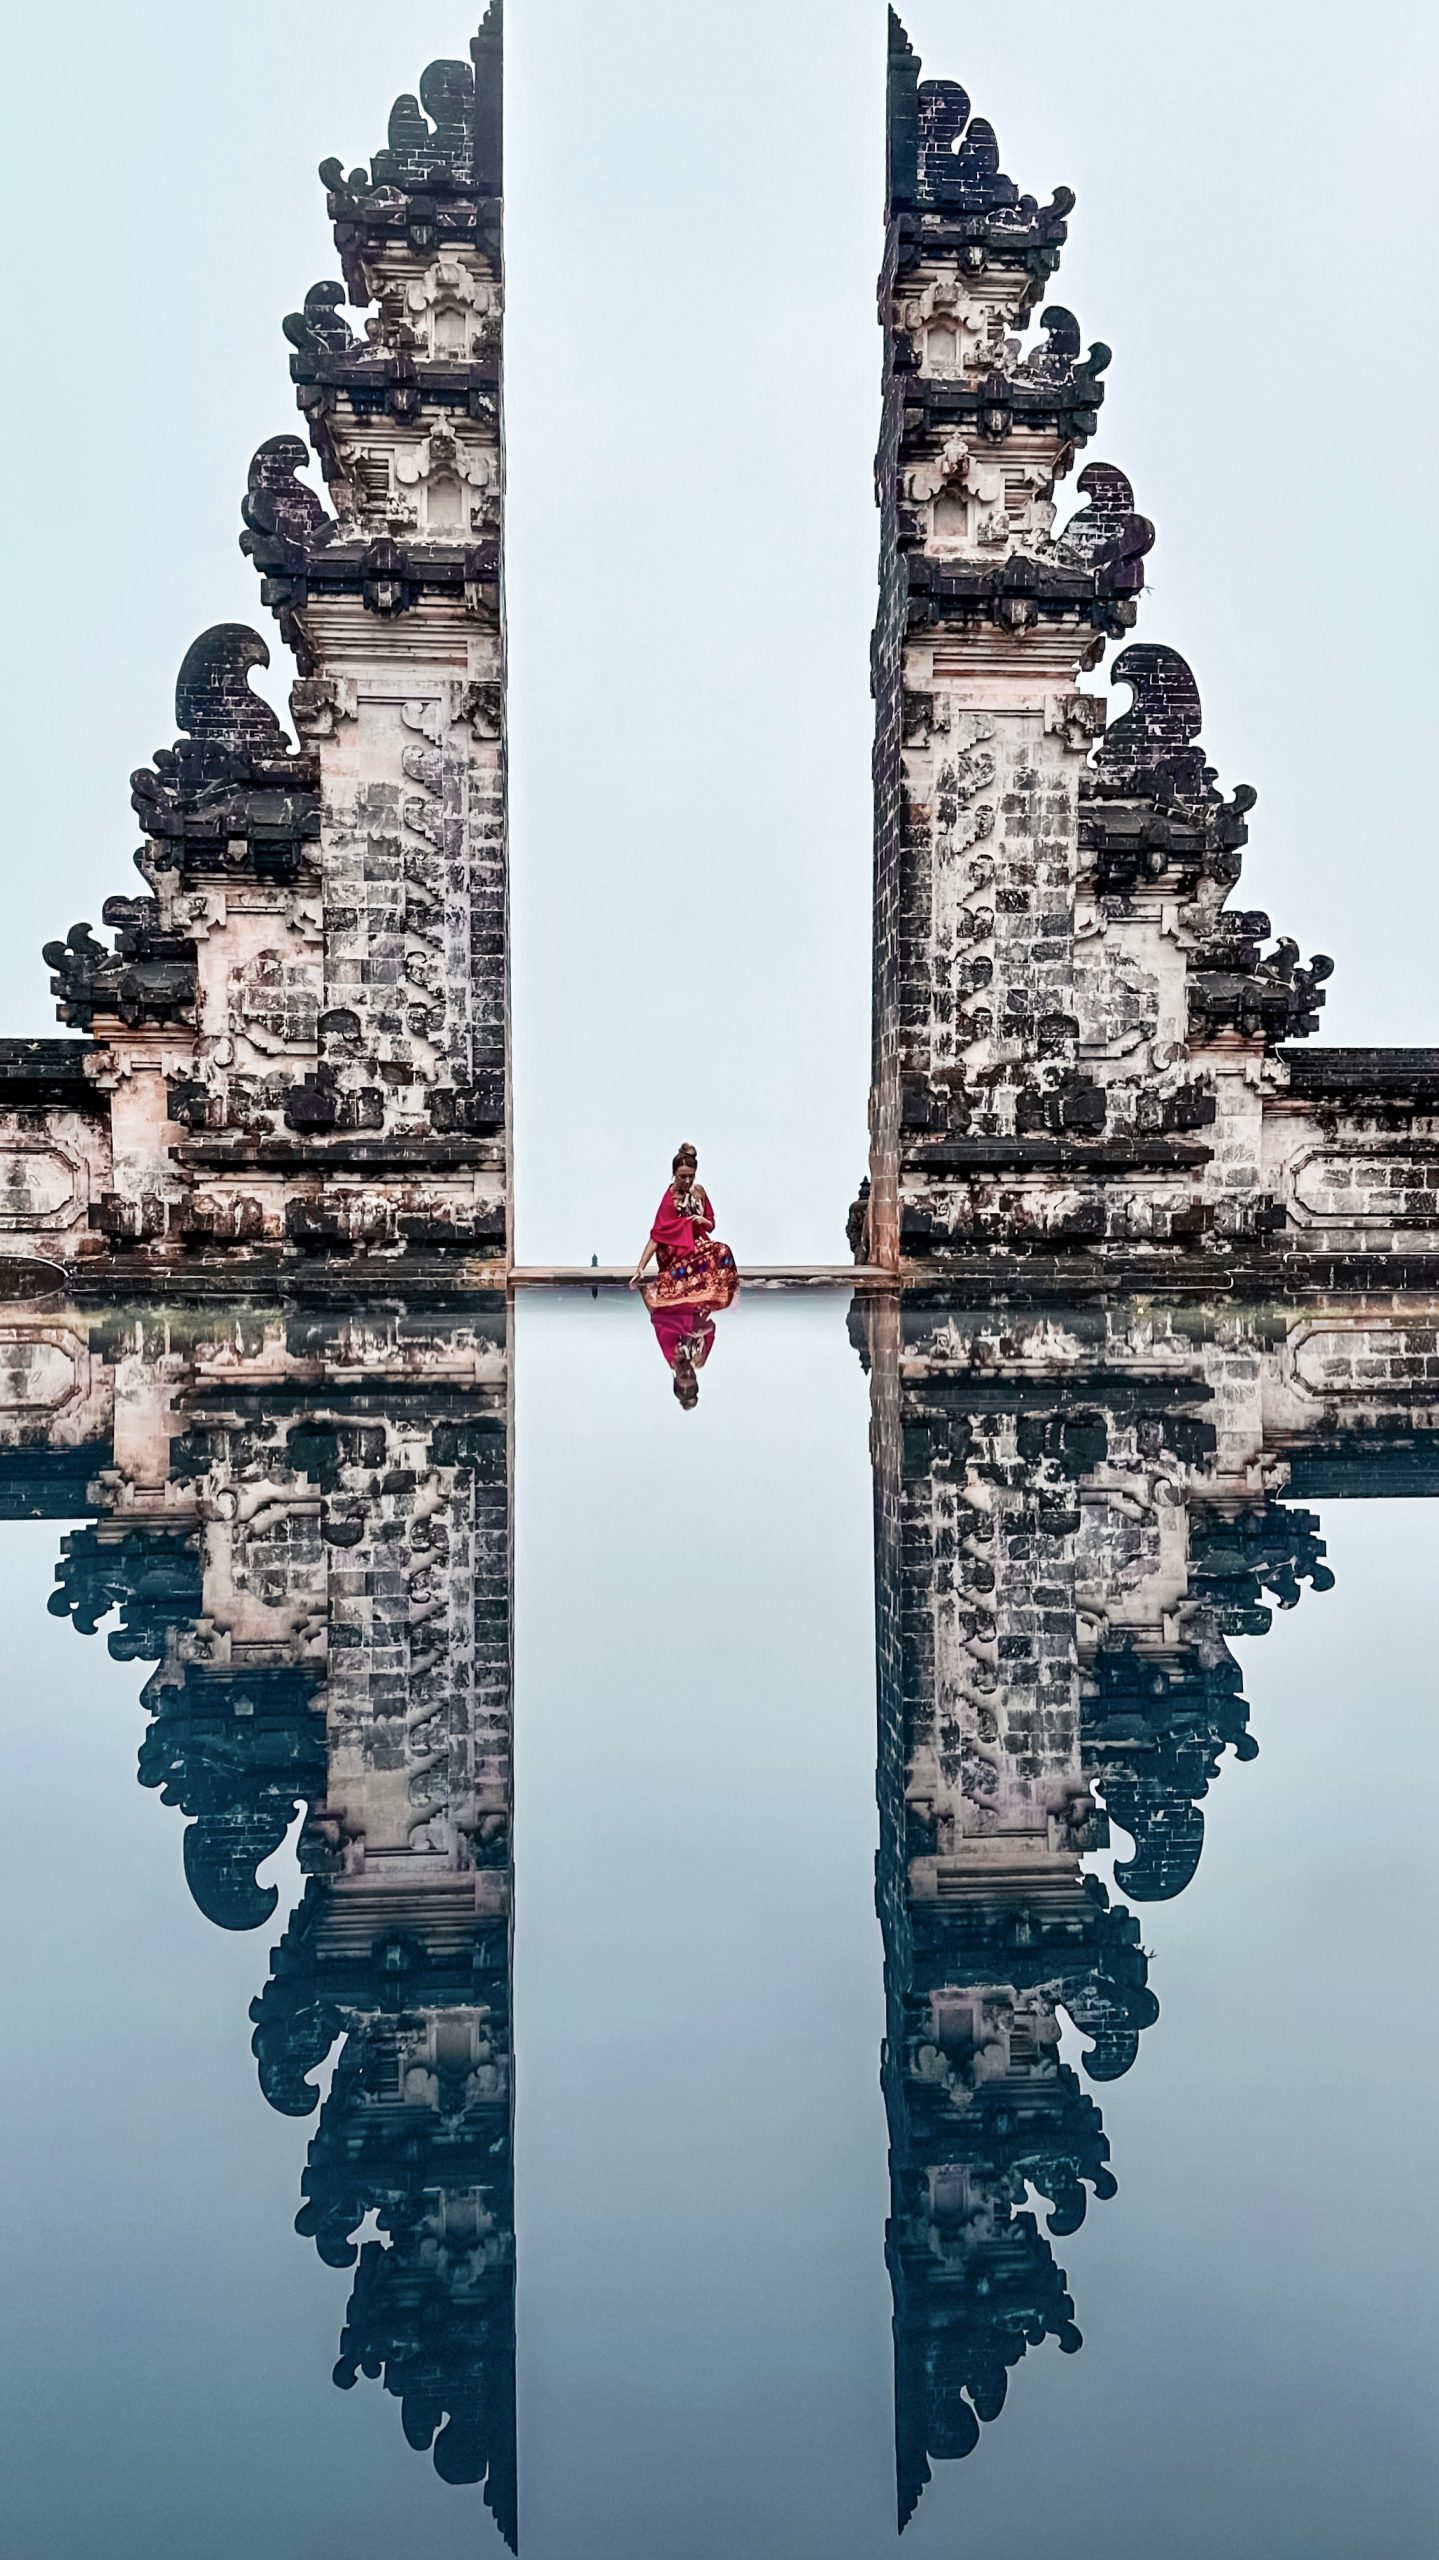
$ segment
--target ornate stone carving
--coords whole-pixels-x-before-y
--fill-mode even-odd
[[[1200,742],[1199,694],[1184,660],[1149,641],[1125,647],[1111,671],[1133,700],[1105,735],[1103,699],[1076,684],[1135,623],[1155,533],[1117,466],[1091,462],[1077,482],[1081,505],[1055,530],[1055,493],[1096,424],[1109,353],[1055,303],[1038,313],[1042,343],[1023,353],[1023,333],[1059,260],[1073,198],[1062,190],[1045,213],[1001,171],[995,136],[954,82],[924,83],[898,20],[890,18],[888,230],[880,293],[885,359],[877,486],[881,510],[880,610],[876,630],[874,1061],[868,1201],[857,1248],[900,1276],[1027,1288],[1038,1261],[1082,1257],[1115,1284],[1149,1287],[1158,1274],[1298,1289],[1403,1272],[1418,1286],[1439,1281],[1439,1195],[1425,1216],[1422,1170],[1439,1125],[1428,1086],[1404,1104],[1401,1183],[1389,1182],[1372,1112],[1346,1125],[1352,1181],[1319,1186],[1326,1212],[1316,1220],[1302,1170],[1335,1135],[1334,1112],[1300,1100],[1294,1042],[1316,1031],[1332,962],[1272,936],[1267,916],[1231,906],[1255,795],[1246,785],[1224,798]],[[987,772],[982,795],[969,787],[980,729]]]
[[[270,663],[267,644],[244,625],[219,624],[193,642],[176,684],[177,739],[131,778],[145,840],[135,858],[149,895],[106,901],[109,944],[83,922],[44,948],[62,1021],[94,1036],[42,1075],[27,1055],[0,1064],[0,1160],[8,1169],[10,1263],[44,1249],[130,1290],[173,1289],[225,1259],[276,1276],[327,1259],[360,1275],[372,1256],[405,1263],[439,1289],[466,1284],[507,1256],[508,969],[505,672],[501,607],[501,18],[493,6],[463,63],[436,63],[393,109],[389,144],[365,174],[326,172],[345,280],[317,282],[284,323],[298,405],[308,436],[272,435],[251,461],[240,538],[299,672],[291,703],[299,747],[249,679]],[[313,452],[331,499],[306,477]]]
[[[182,871],[191,877],[252,867],[257,876],[292,882],[319,834],[318,761],[295,751],[275,713],[248,685],[248,670],[270,665],[270,651],[261,637],[243,625],[225,624],[209,629],[190,646],[177,679],[175,710],[181,737],[132,776],[132,801],[153,849],[138,859],[153,885],[159,872]]]
[[[182,1022],[192,1017],[196,991],[196,951],[192,939],[165,929],[157,900],[114,898],[105,901],[103,920],[119,929],[112,949],[96,941],[88,922],[73,925],[64,943],[53,941],[43,948],[60,1019],[83,1031],[93,1030],[96,1014],[113,1017],[131,1029]]]

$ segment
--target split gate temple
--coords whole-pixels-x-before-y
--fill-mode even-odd
[[[1187,663],[1156,639],[1131,640],[1154,536],[1121,469],[1093,460],[1078,475],[1076,508],[1057,522],[1058,487],[1096,433],[1110,353],[1053,302],[1039,310],[1039,344],[1020,347],[1061,259],[1074,197],[1063,188],[1043,207],[1002,172],[994,133],[954,82],[925,82],[898,21],[890,17],[888,235],[879,295],[886,351],[880,454],[881,598],[872,659],[877,706],[874,1021],[870,1184],[851,1224],[860,1253],[889,1270],[992,1289],[1007,1283],[1322,1287],[1439,1282],[1439,1051],[1309,1049],[1331,964],[1272,937],[1269,917],[1234,904],[1254,791],[1222,793],[1200,743],[1200,696]],[[1131,707],[1109,728],[1102,697],[1079,686],[1114,640]]]
[[[1186,663],[1134,626],[1154,535],[1119,468],[1090,461],[1062,525],[1057,492],[1097,428],[1109,353],[1049,302],[1030,353],[1021,344],[1062,257],[1072,196],[1022,196],[957,84],[928,82],[891,18],[876,693],[875,996],[870,1175],[849,1222],[858,1260],[886,1274],[973,1287],[1428,1285],[1439,1280],[1439,1052],[1309,1049],[1331,964],[1272,937],[1268,917],[1234,904],[1253,791],[1221,792],[1200,743],[1200,698]],[[302,425],[255,453],[240,536],[295,668],[291,737],[248,681],[269,650],[248,627],[217,625],[190,646],[176,688],[177,741],[133,777],[144,893],[105,902],[106,942],[81,923],[45,950],[68,1039],[0,1042],[0,1240],[10,1264],[42,1263],[85,1290],[221,1293],[239,1277],[357,1288],[388,1274],[441,1288],[503,1278],[512,1266],[504,641],[500,0],[461,61],[433,63],[366,170],[322,165],[342,279],[315,283],[284,325]],[[1103,696],[1080,686],[1114,640],[1132,706],[1107,729]]]
[[[501,39],[497,0],[463,62],[437,62],[391,112],[388,146],[363,170],[322,167],[343,281],[319,281],[284,324],[305,440],[286,432],[262,443],[250,467],[241,539],[295,666],[291,738],[248,681],[270,654],[257,632],[224,623],[200,635],[183,659],[175,695],[179,739],[133,777],[145,894],[106,901],[107,944],[82,923],[46,949],[61,1018],[82,1038],[0,1045],[0,1213],[10,1250],[119,1290],[196,1278],[214,1290],[294,1265],[407,1266],[407,1277],[502,1276],[510,1247],[502,396]]]
[[[1330,1582],[1314,1499],[1439,1492],[1439,1329],[1412,1292],[1439,1286],[1439,1053],[1311,1048],[1328,971],[1234,903],[1253,792],[1217,787],[1190,669],[1161,643],[1131,640],[1153,536],[1120,469],[1090,462],[1062,526],[1055,493],[1097,428],[1107,354],[1050,304],[1035,352],[1019,344],[1060,260],[1072,198],[1022,196],[957,86],[926,82],[892,19],[876,708],[875,1028],[870,1179],[850,1223],[863,1277],[848,1323],[871,1380],[879,1856],[891,2209],[898,2521],[909,2518],[935,2461],[971,2452],[1028,2350],[1081,2344],[1058,2244],[1117,2183],[1095,2090],[1136,2065],[1158,2010],[1134,1905],[1177,1895],[1196,1874],[1220,1769],[1257,1751],[1232,1643]],[[138,1777],[181,1816],[188,1891],[219,1928],[266,1931],[278,1897],[258,1873],[296,1823],[303,1895],[256,1980],[253,2049],[264,2098],[316,2127],[298,2172],[299,2230],[346,2280],[335,2381],[383,2385],[416,2452],[483,2493],[508,2541],[517,2529],[511,1975],[513,1349],[504,660],[500,0],[461,62],[432,64],[366,171],[323,165],[343,281],[317,283],[285,326],[305,433],[271,437],[252,464],[242,539],[296,668],[290,736],[248,683],[267,645],[243,626],[207,630],[180,666],[176,742],[133,778],[144,889],[47,948],[66,1039],[0,1042],[0,1518],[65,1521],[52,1609],[146,1670]],[[1081,682],[1114,639],[1132,706],[1113,724]],[[1125,1832],[1116,1900],[1084,1860]],[[1080,2073],[1060,2055],[1061,2016],[1088,2041]]]

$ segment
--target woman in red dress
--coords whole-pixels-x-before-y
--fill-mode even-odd
[[[705,1357],[713,1337],[707,1317],[731,1304],[740,1284],[732,1250],[713,1236],[714,1213],[707,1194],[698,1180],[696,1150],[684,1144],[673,1158],[673,1179],[662,1198],[630,1286],[640,1286],[652,1258],[657,1266],[656,1277],[643,1290],[662,1351],[676,1375],[676,1392],[687,1406],[698,1399],[693,1344],[703,1335]]]

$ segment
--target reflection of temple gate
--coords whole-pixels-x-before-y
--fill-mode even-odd
[[[1200,1315],[1147,1308],[987,1312],[885,1295],[855,1302],[850,1331],[871,1373],[878,1685],[879,1915],[883,1934],[899,2506],[909,2516],[935,2461],[971,2451],[1027,2348],[1081,2343],[1056,2243],[1117,2185],[1092,2091],[1130,2068],[1159,2009],[1132,1908],[1182,1892],[1202,1855],[1207,1797],[1225,1753],[1256,1752],[1232,1642],[1330,1581],[1312,1498],[1439,1491],[1439,1367],[1433,1327],[1404,1312]],[[262,2090],[283,2113],[311,2113],[328,2058],[335,2062],[304,2171],[299,2226],[330,2266],[355,2268],[335,2379],[381,2378],[446,2480],[483,2483],[501,2530],[515,2536],[513,2175],[510,1986],[511,1349],[509,1312],[498,1299],[468,1315],[14,1316],[0,1323],[0,1516],[65,1522],[52,1609],[149,1669],[139,1775],[182,1813],[189,1889],[218,1926],[252,1930],[272,1920],[277,1894],[258,1874],[299,1813],[304,1889],[251,2011]],[[1130,1836],[1113,1897],[1083,1863],[1113,1826]],[[1064,2019],[1086,2039],[1081,2075],[1060,2054]]]
[[[508,2540],[516,2534],[510,1947],[510,1371],[507,1310],[431,1328],[377,1312],[362,1322],[231,1318],[181,1331],[167,1321],[16,1323],[0,1342],[0,1506],[10,1516],[69,1518],[51,1607],[88,1633],[118,1612],[109,1647],[119,1658],[151,1663],[139,1776],[185,1814],[184,1865],[195,1901],[221,1927],[255,1929],[272,1917],[277,1890],[255,1874],[305,1807],[299,1850],[307,1883],[253,2011],[261,2085],[273,2106],[303,2116],[318,2103],[312,2075],[340,2047],[305,2171],[299,2224],[329,2265],[356,2268],[335,2379],[378,2378],[400,2399],[405,2434],[450,2482],[480,2482]]]
[[[1060,2052],[1061,2012],[1089,2039],[1083,2070],[1100,2084],[1128,2070],[1157,2011],[1135,1917],[1080,1862],[1119,1826],[1134,1843],[1115,1871],[1124,1895],[1141,1904],[1183,1891],[1202,1854],[1205,1797],[1227,1747],[1242,1761],[1257,1751],[1229,1637],[1264,1633],[1279,1608],[1331,1585],[1317,1518],[1287,1496],[1439,1491],[1439,1373],[1432,1324],[1378,1315],[1196,1319],[1150,1310],[994,1314],[872,1299],[850,1321],[872,1379],[881,1848],[878,1891],[888,1996],[884,2072],[893,2182],[887,2248],[894,2300],[897,2482],[901,2525],[913,2511],[934,2460],[966,2455],[1004,2404],[1009,2374],[1030,2346],[1081,2344],[1065,2279],[1025,2192],[1047,2200],[1047,2234],[1060,2238],[1116,2187],[1098,2108]]]

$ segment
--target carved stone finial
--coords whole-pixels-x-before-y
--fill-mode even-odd
[[[359,342],[339,310],[347,298],[345,286],[333,280],[324,280],[312,285],[307,292],[302,312],[287,315],[282,324],[284,335],[298,351],[316,354],[323,350],[346,353]]]
[[[1054,547],[1059,554],[1104,575],[1107,594],[1136,597],[1145,585],[1143,563],[1156,541],[1154,524],[1134,510],[1134,492],[1126,475],[1115,466],[1094,461],[1081,473],[1076,487],[1089,503],[1068,522]],[[1121,662],[1141,652],[1127,649]]]
[[[1214,776],[1197,741],[1203,714],[1198,687],[1188,663],[1174,649],[1151,643],[1134,643],[1123,651],[1111,669],[1113,680],[1130,688],[1132,706],[1108,728],[1096,758],[1096,772],[1116,788],[1195,800],[1211,794]],[[1079,485],[1083,488],[1090,475],[1087,471]]]
[[[418,99],[408,92],[396,98],[389,115],[387,149],[373,156],[372,171],[374,183],[406,188],[424,187],[436,180],[456,185],[472,175],[474,73],[468,64],[442,58],[430,64],[420,77]]]
[[[1096,858],[1096,878],[1106,892],[1127,892],[1141,879],[1158,880],[1168,871],[1190,876],[1191,888],[1211,908],[1237,884],[1255,791],[1241,784],[1226,801],[1199,739],[1202,715],[1199,691],[1187,662],[1173,650],[1157,644],[1133,644],[1122,652],[1111,672],[1132,691],[1131,707],[1108,728],[1096,757],[1081,780],[1081,845]],[[1112,485],[1098,503],[1121,511],[1129,491],[1121,476],[1098,465]]]
[[[889,203],[892,216],[907,212],[961,227],[967,256],[982,266],[987,256],[1029,268],[1037,287],[1056,265],[1066,236],[1065,221],[1075,202],[1072,190],[1060,188],[1043,209],[1001,170],[997,137],[988,119],[972,115],[969,95],[957,81],[919,81],[920,64],[893,9],[889,16],[888,89]]]
[[[441,58],[428,66],[419,80],[418,95],[403,92],[390,109],[386,147],[373,155],[368,173],[361,167],[346,175],[338,158],[327,159],[320,166],[347,275],[353,275],[356,250],[368,233],[397,230],[420,246],[434,246],[441,233],[457,228],[452,210],[443,209],[444,198],[498,198],[502,188],[502,0],[493,1],[471,45],[469,62]]]
[[[267,642],[248,626],[230,623],[211,627],[193,642],[182,663],[176,683],[175,714],[180,736],[131,777],[131,800],[150,841],[136,862],[152,882],[159,871],[186,868],[193,873],[235,868],[243,846],[257,869],[273,876],[294,876],[304,843],[319,831],[318,770],[313,753],[295,750],[275,711],[249,687],[249,670],[271,663]]]
[[[275,541],[302,545],[332,522],[317,492],[296,477],[311,461],[307,445],[291,432],[270,437],[253,455],[241,514],[247,532],[241,536],[241,548],[263,565],[259,545]]]
[[[971,118],[969,97],[957,82],[939,81],[922,83],[919,90],[919,180],[921,201],[936,207],[980,213],[1016,207],[1020,193],[1014,181],[1000,171],[998,142],[992,125],[985,118]]]
[[[250,689],[249,669],[270,666],[270,651],[263,637],[248,626],[227,623],[210,627],[191,644],[181,664],[176,683],[175,714],[178,729],[196,742],[221,741],[228,747],[273,755],[285,753],[289,742],[272,707]]]
[[[1081,357],[1082,344],[1079,323],[1073,314],[1063,306],[1051,303],[1039,315],[1040,326],[1047,333],[1048,345],[1039,361],[1045,357],[1069,364],[1077,363]]]

